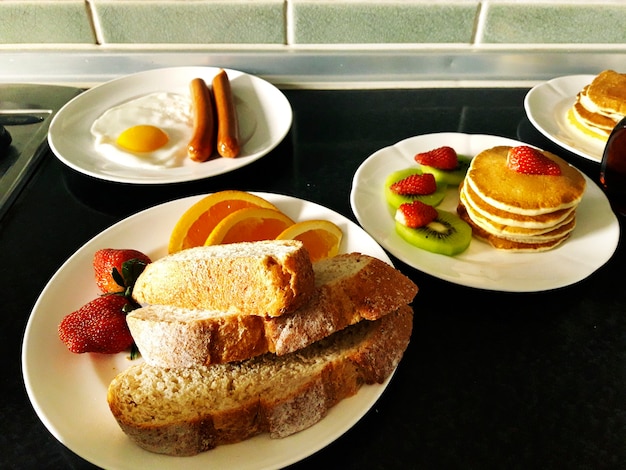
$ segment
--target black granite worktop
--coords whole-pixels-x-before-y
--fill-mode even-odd
[[[395,265],[417,283],[420,290],[414,302],[415,318],[411,344],[382,398],[349,432],[322,450],[295,465],[293,469],[334,468],[365,469],[416,468],[502,469],[623,468],[626,464],[626,291],[622,269],[626,254],[621,243],[612,259],[590,277],[570,287],[539,293],[502,293],[462,287],[428,276],[394,259]],[[1,306],[2,358],[4,373],[0,411],[0,467],[21,469],[62,468],[93,468],[50,435],[31,407],[23,383],[20,358],[22,339],[29,314],[40,292],[62,263],[88,240],[116,222],[137,211],[179,197],[233,188],[286,194],[319,203],[355,220],[348,201],[353,172],[372,152],[411,136],[442,131],[499,135],[516,139],[556,152],[596,180],[599,165],[559,149],[538,133],[526,118],[522,104],[527,89],[481,88],[345,91],[284,90],[294,109],[294,124],[285,141],[263,159],[232,173],[196,182],[164,186],[136,187],[97,181],[70,170],[49,153],[0,223]]]

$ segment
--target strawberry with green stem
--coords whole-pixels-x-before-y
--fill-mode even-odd
[[[71,352],[78,353],[92,352],[108,354],[114,354],[131,348],[131,357],[136,357],[137,351],[126,322],[126,314],[140,306],[132,299],[132,290],[136,280],[147,264],[151,262],[150,258],[137,250],[103,249],[96,252],[93,263],[97,285],[104,293],[63,318],[58,328],[58,335]]]
[[[126,291],[134,285],[134,281],[147,264],[151,262],[150,258],[140,251],[131,249],[122,249],[106,248],[95,251],[93,262],[93,266],[96,283],[103,293],[107,293],[122,292]]]

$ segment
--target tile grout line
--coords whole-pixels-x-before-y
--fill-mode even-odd
[[[478,5],[478,9],[476,17],[476,22],[474,28],[473,35],[471,39],[471,44],[476,45],[481,45],[484,34],[484,30],[486,22],[486,18],[488,7],[488,2],[480,2]]]
[[[284,10],[285,14],[284,22],[286,46],[293,45],[295,42],[294,19],[293,14],[293,2],[290,0],[285,0],[285,6]]]
[[[98,16],[95,11],[95,8],[91,0],[85,0],[86,8],[95,37],[96,45],[101,45],[105,42],[103,40],[102,29],[99,20]]]

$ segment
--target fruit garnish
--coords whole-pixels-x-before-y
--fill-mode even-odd
[[[446,146],[441,147],[424,152],[416,154],[414,158],[417,163],[444,170],[452,170],[456,168],[458,164],[458,160],[456,151],[452,147]]]
[[[266,208],[244,208],[236,211],[223,218],[215,227],[211,232],[205,241],[205,245],[213,245],[238,242],[248,242],[274,239],[288,227],[294,224],[295,222],[279,210]]]
[[[442,169],[422,164],[419,166],[423,173],[429,173],[433,174],[438,185],[442,184],[458,186],[464,179],[472,159],[466,156],[457,154],[457,166],[453,169]]]
[[[78,353],[92,352],[110,354],[121,352],[130,348],[134,343],[126,322],[126,312],[129,300],[124,295],[111,294],[98,297],[63,318],[58,328],[59,337],[66,345],[71,352]]]
[[[414,167],[396,171],[389,174],[385,180],[385,184],[384,189],[385,197],[389,205],[396,209],[403,203],[419,200],[431,206],[437,206],[445,198],[447,185],[436,183],[436,190],[429,194],[399,194],[391,190],[391,186],[395,183],[413,175],[423,175],[422,170]]]
[[[104,293],[109,293],[124,292],[132,289],[135,280],[145,267],[151,260],[148,256],[138,250],[105,248],[99,250],[94,254],[93,265],[96,283],[100,290]]]
[[[536,149],[528,146],[517,146],[510,149],[507,156],[507,167],[512,170],[521,173],[531,175],[543,175],[556,176],[561,175],[561,170],[558,164]]]
[[[58,327],[58,335],[71,352],[78,353],[92,352],[108,354],[114,354],[131,348],[131,359],[138,354],[126,322],[126,314],[140,306],[132,299],[132,290],[137,279],[151,259],[139,250],[106,248],[97,250],[93,259],[93,266],[97,285],[104,293],[63,318]]]
[[[401,195],[426,195],[434,193],[437,188],[436,181],[433,175],[428,173],[422,174],[418,174],[414,173],[390,185],[390,190],[395,193]]]
[[[401,224],[410,228],[416,228],[424,226],[436,219],[437,215],[437,211],[435,208],[420,201],[413,201],[415,202],[401,204],[396,211],[394,219]]]
[[[188,248],[204,245],[211,232],[221,220],[237,210],[250,207],[263,207],[278,210],[278,208],[264,199],[248,192],[235,190],[224,190],[209,195],[194,204],[180,217],[171,233],[168,248],[170,254]]]
[[[305,220],[307,221],[298,222],[288,227],[275,238],[281,240],[294,239],[302,241],[313,263],[322,259],[334,256],[338,253],[343,235],[342,229],[335,224],[327,220]]]
[[[472,237],[471,226],[454,214],[446,211],[437,210],[437,217],[430,222],[420,227],[414,228],[408,227],[397,221],[395,223],[395,228],[400,237],[409,243],[419,248],[435,253],[451,256],[456,255],[466,250],[470,244]]]

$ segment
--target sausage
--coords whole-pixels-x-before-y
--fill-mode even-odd
[[[239,126],[238,119],[231,88],[227,74],[222,68],[213,79],[212,85],[215,102],[217,118],[217,151],[222,157],[233,158],[238,156],[240,152],[239,133]]]
[[[192,136],[188,146],[187,155],[193,160],[199,162],[203,162],[209,159],[213,153],[216,145],[216,131],[213,101],[210,90],[203,79],[199,78],[194,78],[190,84],[190,89],[193,106],[193,116],[194,120]]]

